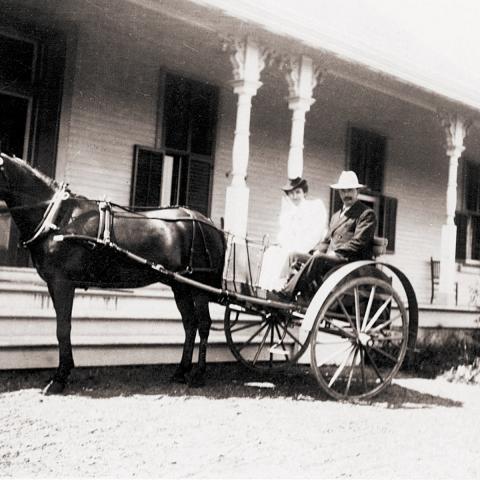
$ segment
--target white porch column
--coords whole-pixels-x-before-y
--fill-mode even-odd
[[[305,117],[311,106],[315,101],[312,96],[313,89],[316,87],[319,74],[319,70],[314,68],[312,60],[306,56],[302,56],[298,58],[288,57],[284,65],[286,72],[286,77],[289,88],[288,107],[293,111],[292,118],[291,138],[288,159],[288,178],[292,179],[303,176],[303,157]]]
[[[264,67],[267,54],[267,50],[262,48],[249,38],[242,41],[233,41],[233,51],[230,58],[233,66],[233,75],[234,79],[231,83],[235,92],[238,96],[237,111],[232,156],[231,185],[227,187],[225,213],[225,229],[236,235],[244,237],[247,231],[249,192],[246,180],[249,156],[249,148],[251,100],[261,85],[260,74]]]
[[[441,243],[440,268],[439,293],[438,297],[440,302],[449,305],[454,305],[455,301],[454,287],[455,283],[455,274],[456,226],[454,222],[457,197],[457,180],[458,162],[461,155],[465,148],[463,142],[468,130],[470,123],[455,114],[448,114],[443,116],[442,123],[445,129],[447,144],[446,153],[449,158],[449,167],[446,204],[446,223],[442,226]]]

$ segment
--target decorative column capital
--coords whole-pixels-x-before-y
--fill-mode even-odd
[[[465,149],[464,140],[473,121],[464,118],[457,113],[445,112],[440,113],[441,123],[444,128],[446,135],[446,141],[447,155],[450,157],[455,157],[458,159]]]
[[[284,71],[289,90],[288,103],[291,110],[301,109],[307,112],[315,101],[313,98],[313,90],[322,79],[323,73],[320,68],[314,65],[312,59],[304,55],[295,57],[286,55],[281,58],[280,68]]]
[[[242,39],[232,37],[224,39],[223,50],[228,51],[230,55],[230,59],[233,69],[233,81],[230,82],[235,89],[235,93],[240,93],[236,91],[242,87],[246,89],[245,93],[255,95],[256,91],[262,84],[260,81],[260,75],[266,64],[270,61],[271,57],[272,51],[267,48],[260,45],[249,37]]]

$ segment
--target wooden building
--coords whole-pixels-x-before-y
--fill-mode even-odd
[[[419,19],[393,31],[395,8],[415,9],[414,2],[391,2],[391,12],[379,2],[317,2],[313,11],[307,2],[257,2],[247,0],[0,0],[0,150],[22,157],[52,177],[68,183],[72,191],[94,198],[107,198],[122,205],[155,205],[184,204],[203,212],[232,232],[254,236],[275,235],[281,202],[280,187],[288,177],[305,176],[310,181],[310,197],[321,198],[330,210],[334,203],[329,186],[343,169],[354,169],[368,188],[362,198],[375,207],[379,218],[378,234],[388,237],[389,247],[385,260],[400,267],[412,281],[421,304],[420,327],[478,327],[480,295],[480,149],[478,72],[470,70],[475,61],[456,69],[440,35],[424,42]],[[183,333],[170,291],[161,285],[135,291],[80,292],[74,308],[73,340],[77,365],[177,361]],[[53,312],[46,289],[32,268],[8,216],[0,216],[0,368],[19,368],[55,365],[57,356]],[[213,332],[210,359],[230,359],[222,332]],[[440,284],[431,303],[431,257],[440,261]],[[460,2],[465,35],[475,30],[468,2]],[[433,17],[446,19],[438,4],[431,3]],[[460,49],[468,37],[455,37],[450,40]],[[222,310],[214,306],[214,316],[220,323]]]

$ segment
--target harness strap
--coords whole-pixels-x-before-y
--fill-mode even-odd
[[[42,220],[36,229],[33,235],[30,239],[23,242],[23,246],[25,247],[33,243],[41,236],[52,231],[58,230],[58,228],[55,224],[62,202],[69,198],[70,194],[67,189],[67,183],[62,183],[59,190],[53,196],[44,213]]]
[[[97,234],[97,240],[109,243],[111,239],[111,234],[113,226],[113,214],[111,202],[105,201],[98,202],[99,210],[99,222]]]
[[[191,215],[190,217],[176,219],[180,221],[188,220],[192,220],[192,238],[190,250],[189,262],[182,274],[191,274],[197,271],[211,271],[213,268],[213,264],[210,251],[209,251],[203,228],[202,223],[207,223],[195,218]],[[207,256],[209,266],[205,267],[194,267],[194,260],[197,253],[195,250],[195,243],[199,233],[200,234],[200,238],[203,243],[203,248]]]

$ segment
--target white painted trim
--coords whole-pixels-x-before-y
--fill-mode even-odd
[[[174,157],[165,155],[163,161],[162,181],[161,190],[161,197],[160,206],[169,206],[171,202],[172,181],[173,175],[173,167]]]

